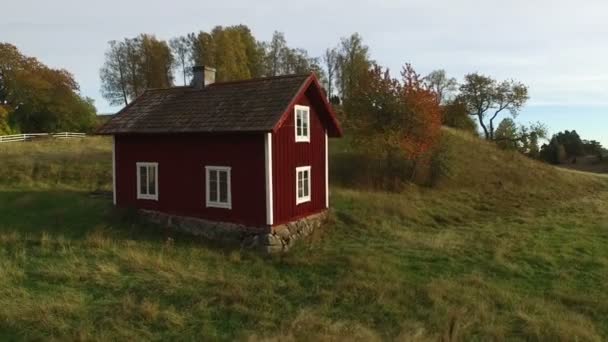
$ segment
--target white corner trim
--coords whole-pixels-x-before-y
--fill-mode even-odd
[[[158,162],[136,162],[136,172],[137,178],[136,187],[137,199],[141,199],[154,200],[158,201],[159,195],[159,188],[158,183],[159,171]],[[153,167],[156,169],[155,174],[155,194],[151,195],[147,194],[142,194],[141,192],[140,179],[140,175],[139,171],[141,166],[148,167]]]
[[[231,181],[231,167],[225,166],[205,166],[206,190],[206,207],[228,209],[232,209]],[[219,174],[217,179],[218,185],[218,192],[217,190],[218,201],[214,202],[210,200],[210,171],[214,171],[227,172],[227,203],[219,202]]]
[[[311,175],[311,166],[303,166],[301,167],[296,167],[295,181],[296,199],[296,205],[312,201],[311,200],[311,182],[312,184]],[[307,196],[299,197],[299,193],[298,174],[303,171],[307,171],[308,175],[307,194]]]
[[[328,152],[328,137],[327,130],[325,130],[325,202],[326,208],[329,208],[329,179]]]
[[[310,106],[296,105],[294,107],[294,127],[295,141],[296,143],[301,142],[310,142],[311,129],[310,124]],[[299,136],[297,130],[298,129],[297,122],[297,116],[298,110],[307,112],[306,113],[306,119],[307,135],[305,136]]]
[[[113,190],[113,204],[116,205],[117,203],[116,182],[116,162],[115,141],[115,137],[116,136],[112,135],[112,170]]]
[[[267,133],[265,136],[265,165],[266,187],[266,221],[268,225],[273,226],[273,186],[272,153],[272,133]]]

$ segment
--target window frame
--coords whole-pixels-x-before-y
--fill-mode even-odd
[[[159,192],[158,179],[159,171],[158,162],[136,162],[136,176],[137,180],[136,184],[137,188],[137,199],[154,200],[158,201],[159,196]],[[140,171],[141,167],[146,167],[146,179],[149,183],[148,176],[149,178],[149,170],[152,166],[155,170],[155,178],[154,182],[155,186],[155,194],[149,194],[149,184],[150,183],[146,184],[146,189],[148,193],[141,193],[141,176]]]
[[[205,184],[206,190],[205,203],[207,208],[211,208],[232,209],[231,181],[231,167],[227,166],[205,166]],[[219,172],[227,172],[227,195],[226,193],[227,202],[220,202],[220,191]],[[211,187],[211,179],[210,174],[212,170],[218,172],[217,189],[217,201],[210,201]]]
[[[311,202],[311,166],[302,166],[300,167],[296,167],[295,181],[296,189],[296,205],[298,205],[304,203]],[[307,195],[305,196],[300,197],[299,194],[299,174],[304,172],[307,172],[308,178],[307,189]]]
[[[310,124],[310,106],[296,105],[294,107],[294,118],[295,138],[295,142],[310,142],[311,129]],[[305,111],[306,115],[306,121],[305,119],[307,130],[307,135],[298,135],[298,111]],[[301,121],[304,123],[304,120]],[[302,124],[302,128],[304,127]]]

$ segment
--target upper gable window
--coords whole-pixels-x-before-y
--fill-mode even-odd
[[[158,163],[142,162],[137,162],[137,199],[141,199],[158,200]]]
[[[307,106],[296,105],[294,110],[295,114],[295,142],[310,142],[310,108]]]

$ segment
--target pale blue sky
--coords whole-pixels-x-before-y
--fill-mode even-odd
[[[520,122],[540,121],[546,123],[552,133],[566,129],[576,129],[584,138],[600,140],[608,147],[608,22],[608,2],[603,0],[511,0],[438,0],[434,1],[414,0],[407,1],[385,0],[350,1],[310,0],[306,1],[262,0],[253,1],[241,0],[200,1],[192,0],[102,1],[62,0],[46,1],[20,0],[2,4],[4,16],[0,24],[0,40],[17,45],[24,53],[37,57],[49,66],[65,68],[72,72],[81,86],[82,93],[94,99],[100,113],[113,112],[119,109],[110,107],[100,94],[99,70],[109,40],[135,36],[140,33],[153,33],[163,39],[200,30],[208,30],[216,25],[247,24],[258,39],[268,40],[275,29],[284,32],[290,46],[306,48],[312,55],[320,55],[325,48],[336,44],[341,37],[358,31],[370,47],[374,59],[396,72],[404,62],[411,62],[421,74],[441,67],[460,80],[465,73],[477,71],[500,79],[512,78],[522,81],[530,87],[531,100],[519,118]]]

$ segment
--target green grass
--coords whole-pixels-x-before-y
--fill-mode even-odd
[[[455,131],[445,131],[446,158],[451,166],[447,176],[434,189],[409,186],[400,194],[376,192],[341,185],[331,189],[332,221],[285,256],[265,257],[245,251],[216,247],[186,236],[169,236],[155,227],[141,223],[130,214],[113,210],[109,198],[88,196],[88,189],[108,189],[109,144],[107,139],[57,145],[49,143],[30,143],[17,146],[19,153],[0,145],[1,177],[15,172],[4,169],[5,161],[26,173],[15,181],[1,185],[0,194],[0,339],[53,340],[234,340],[401,340],[405,341],[448,340],[608,340],[608,194],[606,179],[561,171],[494,148]],[[332,147],[332,160],[337,163],[350,153],[343,142]],[[83,167],[59,172],[67,159]],[[46,169],[42,174],[29,171],[31,164]]]

